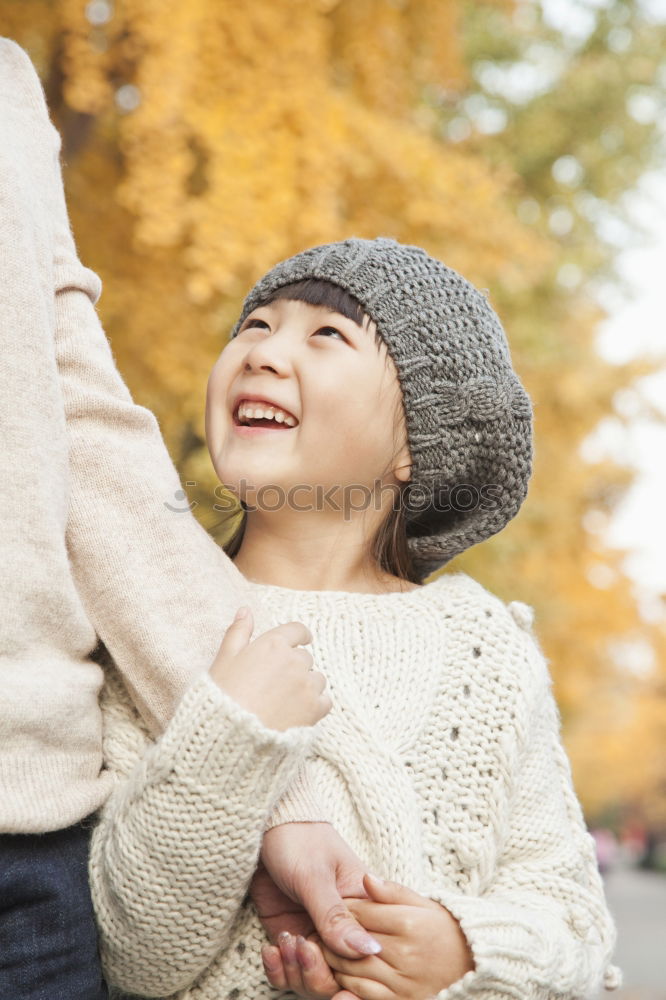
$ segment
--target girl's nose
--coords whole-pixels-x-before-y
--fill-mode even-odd
[[[283,339],[279,344],[276,337],[273,335],[256,343],[246,351],[244,362],[244,371],[270,371],[279,375],[289,374],[292,369],[292,363],[289,349]]]

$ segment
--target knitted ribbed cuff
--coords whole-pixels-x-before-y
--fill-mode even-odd
[[[310,746],[313,736],[312,729],[305,727],[294,727],[282,732],[265,727],[255,715],[244,709],[223,691],[206,670],[193,682],[183,696],[169,725],[157,744],[155,761],[159,760],[161,766],[152,772],[158,781],[172,772],[182,779],[203,786],[208,794],[222,798],[251,796],[258,802],[274,790],[276,797],[282,793],[281,779],[285,781],[283,765],[289,765],[289,774]]]
[[[429,892],[430,897],[440,903],[457,919],[470,947],[475,966],[460,979],[437,995],[437,1000],[467,1000],[470,996],[490,1000],[507,995],[507,989],[517,996],[524,994],[526,986],[532,978],[531,971],[540,967],[540,955],[562,932],[562,922],[541,910],[533,924],[516,919],[516,906],[510,901],[472,896],[447,890]],[[567,958],[572,962],[570,977],[575,988],[580,988],[581,970],[575,967],[576,958],[572,951],[569,955],[564,955],[557,971],[558,977],[566,979],[568,971],[566,966]],[[622,981],[622,973],[616,966],[608,965],[603,975],[603,985],[608,989],[615,989]],[[587,970],[587,978],[593,978],[594,950],[603,948],[591,935],[587,942],[590,953],[590,963]],[[590,988],[595,989],[601,983],[594,983]],[[599,968],[604,958],[599,955]]]
[[[74,256],[69,259],[65,258],[63,251],[63,244],[58,243],[58,251],[54,263],[54,285],[56,293],[60,293],[64,290],[82,292],[88,296],[93,305],[97,304],[101,296],[102,290],[102,282],[99,276],[93,271],[85,266]]]
[[[319,802],[312,784],[307,766],[307,760],[301,763],[297,773],[282,796],[276,804],[268,818],[265,829],[268,830],[276,826],[288,823],[317,822],[331,822],[329,818]]]

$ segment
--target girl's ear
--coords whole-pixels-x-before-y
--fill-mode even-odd
[[[394,474],[399,481],[405,482],[409,481],[411,474],[411,457],[407,446],[406,444],[399,454],[396,459],[396,464],[394,468]]]

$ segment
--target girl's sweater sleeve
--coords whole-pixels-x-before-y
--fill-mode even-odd
[[[148,997],[165,996],[190,985],[228,944],[256,863],[267,816],[297,768],[311,740],[311,729],[294,728],[282,733],[268,729],[221,691],[207,672],[202,674],[187,689],[163,735],[153,743],[115,670],[107,667],[108,680],[103,693],[105,759],[114,776],[116,786],[101,811],[92,833],[89,869],[92,896],[99,928],[101,957],[107,978],[115,987]]]
[[[594,995],[602,986],[611,991],[622,984],[621,970],[610,963],[616,942],[616,928],[606,903],[593,839],[587,828],[573,785],[570,764],[560,738],[560,716],[547,663],[531,630],[531,607],[513,601],[518,643],[526,643],[534,677],[524,679],[528,693],[517,710],[521,736],[510,808],[510,828],[502,847],[493,877],[481,895],[469,895],[445,888],[430,894],[457,918],[472,950],[476,968],[438,995],[438,1000],[460,1000],[473,997],[482,1000],[573,1000]]]

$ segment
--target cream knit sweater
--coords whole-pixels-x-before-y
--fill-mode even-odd
[[[507,605],[464,573],[449,573],[411,592],[378,595],[303,591],[252,583],[252,592],[282,620],[300,619],[313,631],[315,662],[328,678],[335,708],[319,724],[307,767],[333,824],[374,873],[398,881],[441,902],[458,918],[473,950],[476,968],[440,994],[440,1000],[474,997],[480,1000],[572,1000],[621,985],[620,969],[610,964],[616,937],[596,863],[594,841],[586,829],[559,734],[560,722],[548,667],[531,626],[532,609],[518,601]],[[106,974],[119,988],[153,997],[174,994],[183,1000],[251,1000],[281,995],[267,985],[259,956],[264,934],[252,905],[244,897],[256,862],[265,818],[287,775],[300,730],[273,734],[223,696],[208,676],[201,676],[185,695],[161,741],[153,743],[118,682],[111,678],[104,694],[105,758],[116,785],[93,832],[90,871]],[[282,746],[283,764],[269,768],[266,748]]]
[[[118,371],[94,306],[102,292],[99,277],[80,263],[68,221],[59,158],[61,139],[50,121],[41,84],[29,57],[14,41],[0,37],[0,520],[0,833],[43,832],[71,825],[98,808],[112,787],[110,772],[102,770],[102,721],[97,699],[104,675],[90,655],[100,637],[110,651],[153,734],[159,734],[190,681],[209,666],[239,603],[254,605],[256,633],[274,624],[246,591],[244,578],[190,513],[169,510],[181,485],[152,412],[136,404]],[[317,810],[300,779],[283,803],[283,816],[316,818]]]

